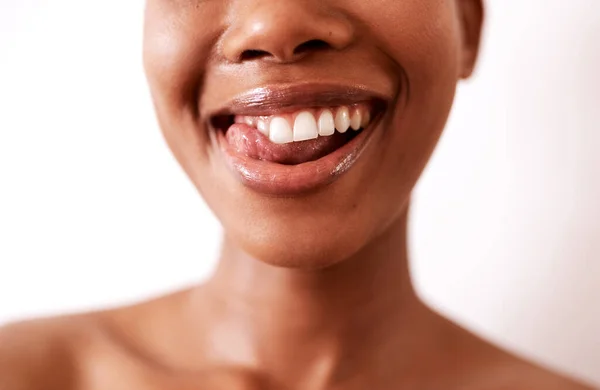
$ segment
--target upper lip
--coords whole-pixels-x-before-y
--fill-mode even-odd
[[[279,114],[309,107],[332,107],[344,105],[349,105],[361,102],[370,101],[379,106],[387,104],[391,98],[381,93],[371,90],[364,86],[357,85],[351,86],[328,84],[316,84],[289,84],[258,87],[237,95],[220,107],[207,113],[210,118],[229,115],[264,116]]]

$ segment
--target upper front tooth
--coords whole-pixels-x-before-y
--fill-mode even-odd
[[[348,107],[343,106],[345,107],[340,107],[337,111],[337,113],[335,119],[335,126],[337,130],[341,133],[345,133],[348,129],[350,125],[350,118],[349,111]]]
[[[273,143],[282,144],[293,142],[294,138],[292,129],[289,124],[287,120],[281,117],[274,117],[271,121],[270,125],[269,134],[269,138]]]
[[[264,119],[258,119],[257,124],[257,129],[264,135],[268,137],[269,135],[269,127],[267,123]]]
[[[355,108],[352,113],[350,123],[350,127],[354,130],[358,130],[361,128],[362,116],[358,108]]]
[[[326,109],[321,114],[319,118],[319,124],[318,122],[319,130],[319,135],[324,136],[329,136],[334,134],[335,130],[335,123],[333,115],[330,110]]]
[[[294,123],[293,134],[293,141],[301,141],[318,138],[318,130],[317,123],[313,114],[307,111],[304,111],[297,115]]]

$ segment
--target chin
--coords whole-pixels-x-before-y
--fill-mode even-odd
[[[349,226],[318,223],[319,218],[315,217],[310,224],[299,223],[292,225],[282,221],[270,222],[265,222],[261,228],[256,228],[231,237],[244,252],[261,262],[278,267],[305,270],[315,270],[331,267],[343,262],[357,253],[360,249],[368,244],[368,239],[366,232],[362,232]]]

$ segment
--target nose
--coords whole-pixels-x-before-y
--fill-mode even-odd
[[[282,63],[288,63],[297,61],[312,52],[326,50],[341,50],[350,45],[354,39],[354,30],[349,20],[339,13],[322,9],[315,2],[292,0],[240,0],[232,2],[233,11],[230,27],[223,36],[221,50],[226,60],[236,63],[261,59]]]

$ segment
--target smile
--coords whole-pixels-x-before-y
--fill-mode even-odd
[[[291,196],[317,189],[332,182],[350,169],[362,154],[375,130],[387,104],[386,100],[364,89],[321,86],[294,87],[262,89],[248,93],[234,100],[230,105],[211,116],[212,137],[225,162],[232,172],[247,186],[259,192],[275,195]]]
[[[234,120],[235,124],[244,124],[257,130],[275,144],[284,144],[292,142],[298,142],[334,135],[336,130],[340,133],[345,133],[350,129],[357,131],[369,125],[371,114],[371,108],[366,104],[357,104],[353,106],[344,106],[333,108],[306,109],[290,114],[271,116],[235,116]]]

